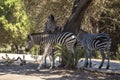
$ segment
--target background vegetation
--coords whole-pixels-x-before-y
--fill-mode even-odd
[[[0,50],[2,53],[4,49],[4,51],[9,51],[16,52],[20,45],[21,46],[25,46],[26,36],[28,33],[37,32],[41,32],[43,28],[47,18],[50,14],[52,14],[56,17],[57,23],[58,25],[62,27],[66,22],[71,12],[72,7],[73,3],[74,0],[0,0],[0,42]],[[119,37],[120,35],[120,12],[120,1],[118,0],[93,0],[92,4],[90,5],[85,14],[84,17],[82,24],[82,29],[83,29],[89,32],[94,33],[104,32],[109,34],[112,39],[112,44],[111,51],[112,59],[114,59],[117,57],[118,60],[120,57],[117,55],[120,55],[119,47],[118,47],[120,43]]]

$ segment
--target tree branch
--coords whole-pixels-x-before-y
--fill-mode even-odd
[[[69,18],[64,26],[63,32],[71,32],[77,34],[81,25],[81,24],[83,17],[84,14],[86,9],[87,9],[89,5],[92,1],[93,0],[79,0],[79,3],[77,3],[78,5],[77,9],[75,6],[74,8],[73,6],[74,10],[71,12],[73,13]],[[76,4],[75,2],[74,4]],[[76,11],[75,9],[76,8]]]
[[[78,6],[78,4],[80,0],[74,0],[74,2],[72,10],[72,14],[75,12]]]

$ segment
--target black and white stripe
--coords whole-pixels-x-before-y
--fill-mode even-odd
[[[42,60],[41,61],[39,67],[38,65],[38,69],[40,69],[41,65],[43,62],[43,61],[47,55],[49,55],[48,51],[49,53],[49,47],[51,47],[51,44],[53,46],[57,44],[60,44],[67,47],[67,49],[71,51],[74,56],[74,46],[76,42],[76,37],[73,33],[65,32],[63,33],[52,34],[44,33],[35,33],[28,35],[28,41],[26,49],[26,51],[29,51],[35,43],[36,45],[40,45],[44,46],[42,45],[46,46],[47,45],[47,47],[45,47],[45,48]],[[69,61],[69,59],[67,64],[68,66]]]
[[[101,54],[102,58],[102,61],[99,67],[100,69],[102,67],[105,59],[105,56],[104,51],[106,51],[107,55],[108,63],[107,64],[107,68],[106,66],[107,70],[109,68],[109,64],[110,52],[111,41],[110,37],[106,34],[105,33],[93,34],[88,33],[82,30],[81,29],[78,35],[78,40],[81,44],[84,49],[86,49],[85,60],[86,58],[85,63],[85,67],[89,66],[88,65],[88,58],[90,58],[90,67],[91,65],[91,54],[94,50],[95,51],[99,50]]]
[[[43,32],[48,33],[48,34],[53,34],[53,33],[61,33],[62,32],[62,28],[58,26],[57,27],[56,21],[54,15],[51,14],[51,15],[48,16],[47,20],[44,27],[43,27]],[[49,48],[51,48],[49,50],[51,50],[48,52],[52,55],[49,56],[49,58],[53,58],[53,66],[54,66],[54,59],[55,57],[54,57],[54,53],[57,50],[53,47],[52,46],[50,47],[48,44]],[[45,46],[40,46],[40,52],[42,52],[46,48]],[[45,65],[44,66],[46,67],[46,64],[47,64],[46,57],[44,62],[45,62]],[[46,45],[47,46],[47,45]],[[47,47],[48,48],[48,47]],[[50,52],[51,51],[51,52]],[[52,67],[51,68],[52,68]]]

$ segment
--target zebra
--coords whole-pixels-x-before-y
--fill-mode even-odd
[[[28,42],[25,50],[28,51],[32,48],[34,44],[39,45],[45,45],[49,46],[45,48],[44,51],[42,58],[40,61],[39,65],[37,69],[38,70],[40,70],[41,66],[41,65],[43,62],[44,59],[45,61],[45,57],[51,53],[47,53],[50,51],[48,51],[50,46],[53,45],[53,46],[57,44],[62,44],[60,45],[66,46],[66,48],[72,53],[73,57],[75,53],[74,51],[74,47],[76,43],[76,37],[77,39],[76,35],[72,34],[74,33],[67,32],[63,32],[61,33],[52,34],[42,33],[33,33],[28,35]],[[69,63],[69,59],[68,61],[65,67],[67,67]],[[53,66],[52,63],[51,66]]]
[[[109,69],[110,63],[109,65],[110,61],[110,50],[111,42],[111,38],[105,33],[91,34],[87,32],[82,30],[81,28],[77,36],[77,40],[81,43],[81,45],[85,50],[86,48],[85,61],[84,67],[88,67],[88,58],[90,58],[90,62],[89,66],[91,67],[91,54],[94,50],[95,51],[99,50],[102,57],[102,60],[98,68],[99,68],[100,70],[103,65],[105,58],[104,50],[105,52],[106,50],[107,56],[107,60],[108,60],[107,64],[106,69]]]
[[[44,27],[43,28],[43,32],[50,34],[53,33],[61,33],[62,31],[62,27],[56,25],[56,21],[54,15],[50,14],[48,17]],[[49,45],[49,44],[45,46],[40,46],[40,51],[41,49],[40,53],[43,49],[48,48],[48,45],[50,49],[48,50],[50,50],[49,53],[52,54],[48,57],[53,59],[53,67],[54,65],[54,52],[57,50],[52,46]],[[45,65],[44,65],[46,68],[46,57],[45,59],[44,62],[45,60]]]
[[[46,21],[45,25],[43,29],[43,32],[52,33],[57,33],[62,32],[62,27],[56,25],[55,17],[51,14],[48,16],[47,23]]]

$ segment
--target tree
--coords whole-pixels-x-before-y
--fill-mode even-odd
[[[23,0],[26,8],[27,14],[30,15],[30,19],[33,24],[34,30],[31,32],[40,32],[42,31],[44,26],[45,26],[45,22],[47,21],[47,17],[51,14],[52,14],[54,15],[56,20],[57,20],[57,25],[62,26],[63,26],[66,21],[68,18],[71,11],[72,7],[73,0],[31,0],[33,1],[29,0]]]
[[[82,25],[84,25],[81,28],[88,32],[95,33],[105,32],[105,33],[109,34],[109,37],[110,35],[112,41],[111,50],[111,59],[119,59],[120,57],[117,55],[120,55],[119,50],[119,48],[120,40],[118,39],[120,35],[119,33],[120,29],[119,24],[120,26],[120,14],[119,16],[120,8],[119,10],[120,1],[118,0],[113,0],[115,1],[109,0],[93,0],[92,4],[89,7],[85,14],[86,15],[83,19]]]
[[[77,34],[79,30],[79,29],[81,26],[81,24],[83,17],[84,14],[86,9],[87,9],[92,0],[83,0],[85,1],[79,0],[75,0],[73,7],[71,16],[69,18],[66,23],[64,27],[64,30],[62,31],[66,31],[71,32]],[[77,8],[76,6],[77,4]]]
[[[81,23],[85,12],[89,5],[92,1],[93,0],[83,0],[85,1],[81,0],[74,0],[74,3],[73,8],[71,12],[72,12],[69,18],[64,26],[63,32],[71,32],[76,34],[77,36],[77,32],[78,33],[81,26]],[[74,62],[74,59],[72,57],[72,55],[70,59],[72,59],[70,61],[72,62],[69,64],[69,68],[70,67],[74,68],[76,65],[78,61],[75,60]],[[69,54],[65,55],[63,55],[67,57],[68,55]],[[63,65],[64,63],[66,61],[63,61]],[[74,65],[71,65],[72,64]]]
[[[99,26],[99,32],[105,32],[109,34],[112,39],[111,52],[111,59],[120,59],[120,57],[117,55],[120,55],[119,50],[119,48],[120,40],[118,39],[120,35],[119,31],[120,33],[120,26],[119,28],[120,22],[120,14],[119,16],[120,12],[120,9],[119,4],[120,6],[120,1],[118,0],[110,1],[112,0],[106,0],[108,1],[104,1],[102,13],[101,12],[100,18],[98,22]]]
[[[26,33],[27,35],[30,29],[29,24],[30,26],[30,23],[27,15],[24,8],[24,5],[21,4],[24,3],[20,0],[0,0],[0,29],[1,27],[0,32],[1,30],[0,39],[0,43],[1,43],[0,45],[12,44],[18,46],[20,44],[24,43],[24,41],[26,38]]]
[[[74,0],[73,10],[72,7],[73,0],[68,0],[70,1],[64,0],[57,1],[57,0],[52,1],[44,0],[44,2],[41,0],[30,1],[28,0],[23,3],[28,4],[28,5],[26,5],[27,10],[29,11],[27,11],[30,15],[34,15],[31,17],[33,18],[32,21],[33,19],[36,23],[35,24],[36,28],[35,26],[35,32],[40,32],[42,27],[43,27],[46,21],[46,18],[44,18],[48,15],[49,16],[51,14],[55,15],[55,18],[57,15],[58,20],[56,20],[60,23],[57,23],[61,25],[59,26],[64,26],[64,30],[62,31],[66,32],[66,31],[75,33],[76,34],[77,34],[81,25],[81,22],[85,11],[92,0]],[[65,16],[69,16],[70,12],[71,14],[69,18]],[[61,15],[63,16],[58,16],[58,14]],[[40,6],[40,8],[36,7],[39,6]],[[32,3],[32,6],[29,5],[31,5]],[[78,5],[77,7],[75,6]],[[64,24],[65,22],[65,26]],[[45,4],[42,4],[43,3]]]
[[[119,7],[120,1],[118,0],[92,0],[92,2],[89,6],[85,12],[85,14],[83,10],[83,13],[83,14],[80,12],[80,15],[78,12],[78,17],[80,18],[76,18],[76,22],[75,20],[74,22],[75,18],[74,14],[76,14],[78,9],[76,5],[74,6],[76,7],[72,8],[73,7],[73,3],[77,4],[81,4],[87,0],[85,0],[50,0],[22,0],[25,4],[26,9],[27,13],[30,17],[30,20],[33,25],[32,31],[30,32],[39,32],[42,30],[47,18],[50,14],[53,14],[55,17],[57,21],[57,25],[59,25],[63,27],[66,26],[66,28],[64,28],[64,31],[74,32],[77,34],[79,27],[88,32],[95,33],[104,32],[109,34],[112,39],[112,45],[111,50],[113,53],[112,52],[112,57],[114,56],[115,58],[118,54],[119,56],[118,47],[120,43],[119,36],[120,27],[118,26],[120,22],[119,23],[120,17],[119,13],[120,11]],[[86,15],[83,18],[82,14]],[[74,25],[71,23],[75,22]],[[83,5],[79,5],[77,6],[81,6]],[[72,17],[73,15],[74,17],[73,19]],[[71,17],[69,17],[70,14]],[[76,26],[77,28],[74,27]],[[84,7],[82,8],[84,9]],[[81,18],[80,16],[81,14]],[[112,59],[114,59],[113,57]],[[89,1],[91,0],[88,0]],[[82,21],[79,21],[80,20]]]

